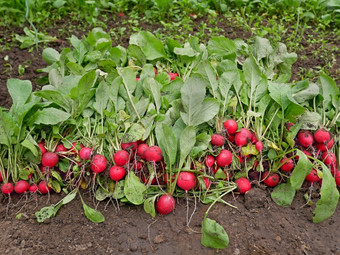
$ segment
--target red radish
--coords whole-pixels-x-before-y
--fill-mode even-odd
[[[145,158],[145,154],[146,150],[150,147],[146,144],[144,143],[140,144],[139,144],[137,148],[137,155],[141,157],[143,159]]]
[[[213,167],[212,170],[214,174],[220,169],[219,166],[215,166],[217,167]]]
[[[223,124],[224,129],[226,129],[228,135],[233,135],[237,132],[238,126],[236,121],[232,119],[227,119],[229,120],[226,120]]]
[[[44,167],[53,167],[57,165],[59,160],[59,158],[57,154],[52,152],[47,152],[42,156],[42,160],[41,162]]]
[[[237,185],[240,193],[243,194],[250,190],[251,189],[251,185],[248,179],[243,177],[238,179],[235,182]]]
[[[213,156],[209,155],[207,155],[204,161],[204,163],[209,169],[213,166],[215,162],[215,158]]]
[[[34,193],[38,190],[38,186],[35,184],[31,184],[33,185],[30,185],[28,190],[30,193]]]
[[[156,77],[157,75],[157,70],[154,66],[154,71]]]
[[[41,141],[38,145],[41,151],[41,153],[42,155],[46,153],[47,151],[45,147],[44,148],[44,143],[42,142]]]
[[[170,72],[169,74],[171,82],[172,81],[179,75],[176,73],[172,73]]]
[[[318,151],[324,152],[331,149],[334,144],[334,142],[333,137],[331,140],[325,143],[316,143],[315,147],[319,150]]]
[[[0,173],[0,182],[4,181],[3,180],[3,178],[1,172]]]
[[[17,182],[14,187],[14,191],[19,194],[21,194],[25,192],[29,189],[29,185],[27,181],[23,180],[21,180]]]
[[[50,190],[51,192],[51,188],[45,180],[43,181],[41,181],[38,185],[38,189],[41,194],[45,194],[49,193]]]
[[[88,147],[84,147],[79,151],[79,155],[82,160],[89,160],[92,153],[92,149]]]
[[[255,132],[252,133],[251,142],[252,144],[256,144],[258,141],[257,137]]]
[[[138,77],[137,76],[136,81],[140,81],[140,78]]]
[[[260,152],[261,155],[262,153],[262,151],[263,147],[264,147],[262,142],[261,141],[257,141],[255,145],[256,149]]]
[[[143,165],[144,164],[140,161],[138,161],[133,164],[133,169],[136,171],[138,171],[142,169]]]
[[[277,173],[274,173],[270,174],[269,171],[267,171],[263,173],[263,180],[264,184],[268,186],[269,187],[273,187],[277,185],[279,183],[280,177]]]
[[[121,12],[117,15],[120,17],[123,17],[124,15],[125,14]]]
[[[218,156],[216,158],[216,162],[218,166],[223,167],[224,167],[231,164],[232,160],[232,153],[228,150],[222,150]]]
[[[319,182],[321,180],[318,176],[317,174],[317,170],[313,169],[312,169],[310,173],[307,175],[305,179],[310,182],[312,183],[317,182]]]
[[[11,194],[13,192],[14,188],[12,183],[6,183],[2,185],[1,190],[3,194]]]
[[[252,140],[251,139],[252,136],[250,131],[244,128],[241,128],[240,132],[237,132],[235,136],[235,144],[240,147],[246,146],[248,142]]]
[[[211,182],[208,177],[204,177],[202,178],[206,188],[206,190],[209,190],[211,185]]]
[[[292,159],[286,158],[282,158],[284,159],[281,159],[280,163],[283,164],[280,168],[282,170],[286,172],[290,172],[294,167],[295,165]]]
[[[111,179],[115,181],[118,181],[122,179],[123,177],[124,179],[125,173],[125,169],[123,167],[119,166],[114,166],[110,168],[109,173]]]
[[[235,139],[235,135],[231,135],[227,136],[227,139],[230,141],[228,142],[234,143]]]
[[[286,122],[286,127],[288,131],[289,131],[292,126],[294,126],[294,123],[290,122],[288,122],[287,124]]]
[[[56,148],[55,152],[58,153],[67,152],[68,150],[63,144],[59,144]]]
[[[114,155],[114,160],[116,164],[116,165],[121,166],[122,166],[126,165],[129,161],[129,157],[130,157],[128,152],[124,150],[119,150],[121,151],[117,151]]]
[[[146,160],[150,162],[158,162],[163,158],[161,149],[157,146],[151,146],[145,151],[144,155]]]
[[[340,186],[340,171],[338,171],[340,170],[336,171],[334,178],[335,178],[336,184],[339,188]]]
[[[194,188],[196,186],[197,180],[196,176],[191,172],[180,172],[178,176],[177,182],[177,186],[186,191],[187,191]]]
[[[72,154],[76,155],[78,152],[79,151],[84,147],[81,143],[77,142],[73,142],[71,147],[70,150],[72,153]],[[80,148],[78,151],[79,146]]]
[[[326,166],[331,166],[335,165],[337,161],[336,156],[334,153],[330,152],[331,153],[325,152],[323,153],[322,153],[321,157]]]
[[[237,155],[239,160],[239,163],[242,164],[243,162],[243,158],[239,155]]]
[[[327,131],[323,129],[321,129],[317,130],[314,134],[314,139],[316,142],[317,143],[324,144],[330,141],[331,137],[330,132]]]
[[[222,136],[217,134],[213,134],[211,137],[211,143],[212,145],[220,147],[224,145],[225,142],[225,138]]]
[[[160,197],[159,198],[156,203],[156,210],[162,215],[168,214],[174,210],[175,206],[175,200],[172,195],[168,194],[165,194]]]
[[[312,134],[308,131],[300,131],[297,136],[297,139],[300,144],[304,147],[312,146],[312,145],[314,141]]]
[[[132,151],[136,150],[137,146],[137,142],[132,142],[128,143],[121,143],[121,146],[123,150],[125,150],[129,151],[130,150],[134,150]]]
[[[107,164],[107,159],[102,155],[98,154],[94,156],[91,161],[91,169],[95,174],[103,172],[106,168]]]

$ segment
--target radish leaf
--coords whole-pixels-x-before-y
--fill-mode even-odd
[[[290,183],[282,183],[274,188],[273,192],[271,193],[271,197],[275,203],[281,206],[290,206],[294,198],[296,190],[295,192],[295,190],[291,185]]]
[[[135,175],[133,171],[129,171],[128,176],[127,174],[124,186],[124,193],[127,199],[132,203],[136,205],[141,205],[144,201],[144,193],[146,189],[146,186],[140,182],[139,178]]]
[[[214,220],[205,217],[202,223],[202,227],[201,231],[202,231],[201,241],[202,245],[206,246],[207,247],[219,249],[223,249],[227,247],[229,243],[229,239],[228,235],[222,226],[219,224]]]
[[[100,223],[104,221],[105,221],[105,217],[98,211],[86,205],[84,201],[82,200],[83,207],[85,215],[89,220],[95,223]]]
[[[158,194],[154,196],[145,200],[144,203],[144,211],[149,214],[153,217],[155,217],[156,214],[155,209],[155,202],[156,198],[160,195]]]
[[[306,177],[311,171],[313,169],[313,165],[309,159],[308,158],[306,154],[299,150],[297,150],[297,154],[299,157],[299,158],[298,162],[293,171],[290,178],[290,182],[293,189],[298,190],[300,189]]]

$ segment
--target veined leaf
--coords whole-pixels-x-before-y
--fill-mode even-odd
[[[313,168],[313,165],[306,155],[301,151],[299,150],[297,150],[297,154],[299,157],[298,163],[296,165],[291,175],[290,180],[291,185],[295,190],[299,190],[301,187],[305,179],[305,178],[310,172]]]
[[[219,224],[214,220],[205,217],[202,223],[202,227],[201,232],[202,230],[201,242],[204,246],[217,249],[222,249],[226,248],[229,244],[229,239],[228,235],[222,226]]]
[[[124,193],[127,199],[132,203],[136,205],[141,205],[144,201],[144,193],[146,189],[146,186],[142,183],[140,182],[139,178],[135,175],[133,171],[129,171],[127,176],[126,177],[124,187]]]
[[[30,81],[26,80],[12,79],[8,79],[7,84],[8,91],[11,96],[13,102],[10,111],[12,113],[15,115],[17,111],[17,109],[26,103],[32,92],[32,85]]]
[[[179,167],[182,167],[183,163],[184,163],[186,158],[190,153],[194,146],[196,142],[196,131],[194,127],[192,126],[187,126],[182,132],[180,140],[180,160]]]
[[[45,108],[41,110],[38,110],[32,117],[34,125],[35,124],[55,125],[58,124],[58,123],[66,121],[71,115],[68,113],[55,108]]]

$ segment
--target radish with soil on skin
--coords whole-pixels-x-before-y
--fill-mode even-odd
[[[248,179],[243,177],[238,179],[234,182],[237,184],[239,192],[242,194],[244,194],[251,189],[251,185]]]
[[[223,124],[224,129],[226,130],[228,135],[233,135],[237,132],[238,126],[236,121],[232,119],[227,119],[229,120],[226,120]]]
[[[339,170],[337,171],[336,172],[334,176],[336,183],[337,186],[340,187],[340,171]]]
[[[289,172],[293,169],[295,165],[292,159],[286,158],[282,158],[284,159],[281,159],[280,163],[283,164],[280,168],[282,171]]]
[[[228,136],[227,137],[228,141],[232,143],[234,143],[235,139],[235,135],[230,135]]]
[[[143,143],[141,144],[139,144],[137,148],[137,155],[141,157],[143,159],[145,159],[145,153],[149,147],[147,144]]]
[[[317,170],[316,169],[312,169],[310,173],[306,176],[305,180],[309,181],[312,184],[316,182],[318,182],[322,179],[320,178],[319,178],[317,174]]]
[[[299,144],[306,148],[313,145],[314,140],[312,134],[308,131],[300,131],[297,136],[297,141],[298,139]]]
[[[73,142],[71,147],[70,150],[73,155],[75,155],[84,147],[81,143],[77,142]],[[78,151],[79,146],[80,148]]]
[[[280,176],[276,173],[274,173],[270,174],[269,171],[265,171],[267,172],[264,172],[262,178],[263,176],[263,180],[264,184],[268,186],[269,187],[274,187],[278,184],[280,180]]]
[[[213,134],[211,137],[211,143],[212,145],[220,147],[224,145],[225,142],[225,138],[222,136],[217,134]]]
[[[42,160],[41,162],[44,167],[53,167],[57,165],[59,160],[59,156],[55,153],[51,152],[47,152],[42,156]]]
[[[124,150],[119,150],[121,151],[117,151],[114,155],[114,162],[115,162],[117,166],[123,166],[127,164],[129,162],[129,158],[130,156],[128,152]]]
[[[231,164],[232,160],[233,157],[231,152],[228,150],[221,150],[221,151],[217,157],[216,158],[216,162],[218,166],[222,167],[226,167],[226,166]]]
[[[257,137],[255,132],[252,133],[251,142],[252,144],[256,144],[258,141]]]
[[[157,211],[162,215],[168,214],[174,210],[175,206],[175,200],[172,195],[168,194],[165,194],[158,198],[158,199],[155,206]]]
[[[235,144],[241,148],[242,147],[248,144],[249,141],[251,141],[252,136],[251,132],[247,129],[242,127],[240,131],[236,133],[235,138]]]
[[[190,172],[189,172],[184,171],[179,173],[177,181],[177,186],[182,189],[186,191],[193,189],[196,185],[197,181],[197,179],[194,173]]]
[[[45,180],[41,181],[38,185],[38,189],[41,194],[45,194],[49,193],[50,190],[51,192],[51,188]]]
[[[315,146],[318,150],[317,154],[317,156],[320,151],[323,152],[324,152],[331,149],[333,147],[334,143],[333,137],[332,139],[325,143],[316,143]]]
[[[88,147],[83,147],[79,152],[79,157],[83,160],[89,160],[92,153],[92,149]]]
[[[0,182],[4,181],[3,180],[3,178],[1,172],[0,173]]]
[[[128,143],[121,143],[121,147],[123,150],[127,150],[127,151],[131,150],[135,151],[137,148],[137,142],[132,142]]]
[[[106,169],[107,164],[107,160],[103,155],[99,154],[98,154],[94,156],[91,161],[91,169],[95,174],[95,175],[102,172]]]
[[[133,166],[132,166],[135,171],[140,171],[143,167],[143,163],[141,161],[137,161],[133,163]]]
[[[323,129],[320,129],[316,131],[313,136],[315,141],[320,144],[325,144],[331,140],[331,136],[330,132],[327,131]]]
[[[29,187],[29,183],[28,182],[24,180],[21,180],[17,182],[14,187],[14,191],[18,194],[21,194],[27,191],[28,191]]]
[[[173,81],[177,76],[178,78],[178,74],[176,73],[170,73],[172,72],[168,73],[169,76],[171,81]]]
[[[215,161],[215,158],[211,155],[207,155],[204,161],[204,163],[208,169],[212,169],[210,168],[214,165]]]
[[[38,145],[40,149],[42,155],[44,155],[47,151],[45,147],[44,146],[44,142],[40,142]]]
[[[11,194],[14,190],[14,188],[12,183],[6,183],[2,185],[1,189],[2,193],[7,195]]]
[[[59,153],[58,154],[62,153],[66,153],[68,150],[63,144],[59,144],[56,148],[55,153]]]
[[[115,181],[118,181],[124,178],[125,174],[126,173],[124,168],[120,166],[114,166],[110,168],[109,173],[111,179]]]
[[[30,193],[34,193],[38,190],[38,186],[35,184],[31,184],[33,185],[30,185],[28,190]]]
[[[146,160],[150,162],[157,162],[161,161],[162,157],[163,157],[162,152],[162,150],[157,146],[151,146],[145,151],[144,155]]]
[[[336,155],[334,153],[330,152],[331,153],[325,152],[321,154],[322,161],[326,164],[324,165],[331,166],[335,166],[337,163]]]

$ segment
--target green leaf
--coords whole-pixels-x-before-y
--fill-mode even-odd
[[[334,107],[338,109],[340,104],[338,99],[340,94],[339,88],[337,86],[334,80],[331,78],[325,75],[321,75],[318,81],[320,88],[320,93],[323,97],[323,101],[324,109],[325,111],[330,105],[330,103]]]
[[[271,192],[271,197],[275,203],[281,206],[290,206],[294,198],[296,192],[289,182],[287,183],[283,183],[275,187],[272,193]]]
[[[76,196],[77,194],[77,190],[70,192],[69,194],[64,197],[61,201],[63,205],[65,205],[72,201]]]
[[[86,205],[84,201],[82,200],[81,199],[85,215],[89,220],[95,223],[100,223],[105,221],[105,217],[98,211]]]
[[[51,218],[53,216],[54,216],[55,205],[51,205],[51,206],[44,207],[39,211],[36,212],[35,215],[37,219],[37,220],[39,223],[43,223],[46,219]]]
[[[57,125],[55,124],[66,121],[71,115],[69,113],[59,110],[55,108],[45,108],[41,110],[39,110],[32,116],[34,124]]]
[[[218,249],[223,249],[227,247],[229,243],[229,239],[228,235],[222,226],[219,224],[214,220],[205,217],[202,223],[202,227],[201,231],[202,231],[201,241],[202,245],[208,247]]]
[[[207,61],[203,61],[198,67],[198,73],[200,73],[205,79],[209,81],[210,86],[209,87],[211,88],[212,92],[214,98],[217,98],[217,94],[218,82],[216,79],[217,76],[214,69],[209,61],[205,60]]]
[[[152,96],[154,100],[156,107],[157,112],[158,114],[161,107],[161,96],[160,91],[162,87],[160,83],[158,82],[153,78],[150,77],[145,80],[144,80],[143,84],[146,89],[150,91]]]
[[[173,165],[176,161],[177,153],[177,140],[175,135],[171,127],[165,124],[161,124],[156,126],[156,137],[159,145],[163,153],[164,158],[165,162],[169,165],[169,167]]]
[[[179,47],[174,48],[174,53],[177,55],[191,57],[193,57],[199,54],[195,50],[190,47],[190,45],[187,45],[183,48],[177,48]]]
[[[196,140],[194,147],[191,151],[190,156],[194,158],[196,158],[199,153],[207,149],[210,143],[211,137],[211,136],[206,133],[201,133],[197,135]]]
[[[126,176],[124,188],[124,193],[127,199],[132,203],[136,205],[141,205],[144,201],[144,193],[146,190],[146,186],[140,182],[140,179],[135,175],[133,171],[129,171],[127,176]]]
[[[102,201],[111,196],[113,194],[111,194],[103,188],[101,186],[96,190],[95,195],[96,200],[101,201]]]
[[[142,31],[138,33],[131,35],[130,40],[130,44],[139,46],[144,54],[148,60],[154,60],[159,58],[166,57],[166,55],[164,47],[162,42],[158,39],[151,33],[146,31]]]
[[[21,142],[21,145],[25,147],[31,151],[36,158],[38,155],[38,151],[34,144],[30,141],[27,139],[25,139],[25,140]]]
[[[77,60],[79,64],[82,64],[83,61],[86,53],[87,53],[87,50],[85,44],[75,36],[73,34],[72,37],[71,36],[70,41],[71,43],[74,48],[73,54],[75,59]]]
[[[282,84],[271,82],[269,82],[268,90],[269,90],[271,98],[273,99],[285,110],[291,102],[290,98],[292,93],[290,85],[286,84]]]
[[[7,84],[8,91],[11,97],[13,102],[11,107],[10,112],[16,114],[16,111],[17,113],[19,107],[23,106],[28,100],[32,92],[32,85],[30,81],[26,80],[12,79],[8,79]]]
[[[290,180],[291,185],[295,190],[299,190],[301,187],[307,175],[310,173],[313,168],[313,164],[311,162],[308,158],[306,154],[299,150],[297,150],[297,154],[299,157],[299,158],[298,162],[293,171],[291,175]]]
[[[339,192],[336,185],[335,180],[330,171],[323,163],[319,161],[320,165],[322,166],[322,170],[323,176],[321,190],[321,197],[316,204],[316,208],[313,212],[314,216],[313,217],[313,222],[315,223],[319,223],[327,219],[332,216],[335,211],[336,210],[339,199]]]
[[[274,51],[268,39],[256,36],[255,39],[255,41],[253,49],[253,53],[257,60],[258,61],[262,59],[262,58],[266,58],[270,56],[273,52]]]
[[[52,90],[40,90],[42,91],[38,91],[34,92],[34,95],[41,97],[56,104],[64,109],[65,111],[70,112],[71,108],[69,101],[63,96],[60,92]]]
[[[58,61],[60,60],[60,56],[59,52],[52,48],[45,48],[42,53],[42,58],[49,64],[53,64],[53,63]]]
[[[196,142],[196,131],[194,127],[192,126],[187,126],[183,131],[181,135],[180,142],[180,161],[179,166],[182,167],[183,163],[184,163],[186,158],[190,153],[194,146]]]
[[[82,77],[79,81],[77,86],[71,89],[70,96],[73,99],[81,101],[82,100],[78,97],[81,97],[86,94],[88,94],[90,89],[93,88],[94,85],[97,79],[97,75],[95,70],[94,70],[92,71],[91,71],[82,76]]]
[[[213,98],[205,98],[201,105],[200,111],[195,114],[192,118],[192,124],[193,126],[197,126],[201,124],[209,121],[215,117],[219,111],[219,106],[220,106],[217,100]]]
[[[235,42],[231,40],[221,36],[219,37],[214,37],[209,40],[208,45],[208,52],[213,55],[215,55],[222,58],[236,52],[236,46]]]
[[[144,201],[144,211],[149,214],[154,218],[156,214],[155,209],[155,201],[156,199],[159,195],[158,194],[154,196],[149,198]]]
[[[145,132],[145,130],[143,126],[137,123],[133,123],[126,133],[125,133],[123,137],[122,142],[125,143],[135,142],[141,139],[142,139],[143,135]]]
[[[112,191],[111,189],[112,193],[112,197],[115,199],[120,199],[124,197],[125,196],[124,192],[125,180],[120,180],[122,181],[116,182],[113,184],[115,185],[113,189]]]
[[[316,112],[306,112],[306,113],[300,116],[299,118],[299,122],[301,125],[301,129],[312,130],[317,130],[319,127],[319,123],[321,123],[322,118],[320,114]]]
[[[96,100],[94,104],[93,105],[94,108],[102,117],[103,118],[104,111],[106,108],[109,98],[109,88],[106,82],[105,81],[101,81],[96,90],[96,92],[95,96]]]

